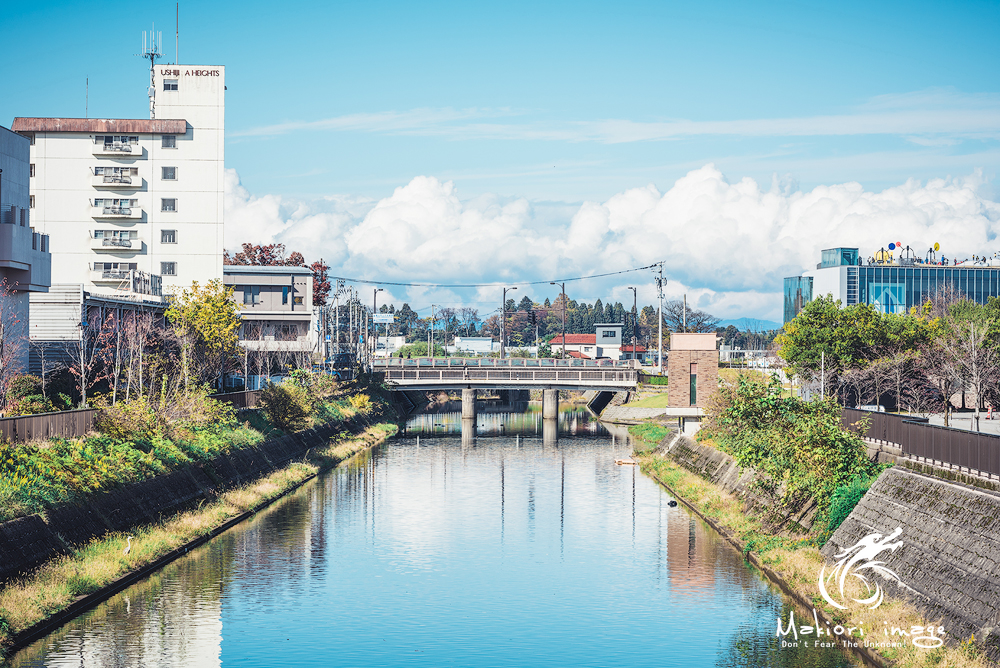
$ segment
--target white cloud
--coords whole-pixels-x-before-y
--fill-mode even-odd
[[[273,196],[252,197],[240,184],[234,171],[227,174],[226,237],[230,249],[245,240],[257,243],[279,241],[313,259],[322,255],[339,275],[391,282],[499,284],[475,290],[391,287],[383,297],[425,304],[499,303],[500,282],[544,281],[623,270],[664,260],[670,298],[687,294],[689,301],[721,317],[746,316],[779,320],[781,279],[816,265],[821,249],[839,246],[859,247],[867,255],[892,241],[902,241],[921,253],[937,240],[948,257],[989,254],[999,249],[1000,204],[982,196],[983,177],[978,172],[966,178],[910,182],[878,192],[867,191],[858,183],[828,185],[801,192],[776,179],[766,191],[749,177],[732,183],[711,164],[689,172],[663,194],[652,185],[626,190],[601,203],[585,202],[568,219],[536,214],[534,204],[524,199],[485,195],[462,201],[453,183],[419,175],[375,204],[342,196],[309,203],[286,201]],[[632,302],[626,285],[637,285],[641,303],[655,300],[650,271],[567,284],[570,296],[590,301],[599,297]],[[526,293],[540,301],[556,291],[546,284],[519,287],[517,300]]]
[[[1000,94],[965,94],[949,89],[931,89],[902,94],[877,96],[852,110],[839,114],[800,117],[699,121],[684,119],[641,121],[616,118],[578,121],[568,120],[553,122],[525,120],[520,122],[486,122],[482,119],[528,115],[508,109],[420,109],[350,114],[312,121],[292,121],[235,132],[234,136],[270,136],[305,130],[356,131],[400,135],[433,136],[465,140],[529,140],[616,143],[675,140],[700,136],[784,137],[874,135],[900,136],[920,144],[948,145],[955,137],[993,139],[1000,137]]]

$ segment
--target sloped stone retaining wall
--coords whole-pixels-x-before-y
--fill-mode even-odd
[[[195,465],[93,496],[78,504],[65,504],[47,511],[44,517],[38,514],[14,519],[0,525],[0,583],[30,571],[56,555],[65,554],[98,536],[154,522],[213,498],[223,491],[239,484],[251,481],[281,467],[310,448],[324,446],[332,436],[343,430],[358,434],[368,426],[360,418],[346,422],[337,422],[266,441],[256,446],[233,451],[206,464]]]
[[[773,507],[773,498],[754,489],[754,484],[761,475],[752,468],[741,469],[732,456],[715,448],[704,446],[676,431],[672,431],[663,441],[660,451],[669,456],[677,463],[692,472],[712,482],[728,492],[743,499],[752,509],[769,509]],[[816,504],[810,500],[800,507],[783,509],[768,520],[774,530],[779,530],[783,527],[795,529],[796,525],[807,531],[811,528],[817,509]]]
[[[974,634],[978,642],[983,643],[991,660],[1000,659],[1000,494],[921,474],[897,466],[884,471],[845,521],[834,533],[821,552],[829,560],[871,533],[889,534],[899,527],[903,531],[898,538],[903,544],[901,548],[881,552],[878,557],[900,577],[904,586],[882,579],[889,595],[910,600],[927,614],[929,621],[941,618],[948,635],[955,640],[964,640]]]

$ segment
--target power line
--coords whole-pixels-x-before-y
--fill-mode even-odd
[[[476,284],[445,284],[396,282],[380,281],[334,276],[330,276],[330,278],[343,281],[347,283],[409,287],[444,288],[477,288],[510,285],[522,286],[548,284],[555,282],[559,283],[579,281],[638,272],[658,266],[658,263],[652,265],[613,272],[578,277],[550,279],[534,281],[514,282],[499,282]]]

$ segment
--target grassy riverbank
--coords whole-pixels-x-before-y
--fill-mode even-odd
[[[363,414],[391,411],[377,386],[360,383],[338,384],[328,376],[298,371],[294,381],[269,388],[278,397],[260,411],[249,412],[238,418],[233,406],[210,399],[206,388],[198,387],[163,398],[141,397],[104,408],[97,421],[97,432],[82,438],[56,438],[32,443],[0,443],[0,522],[49,509],[64,503],[81,501],[92,494],[153,477],[196,463],[206,463],[226,453],[259,444],[270,437]]]
[[[331,468],[353,455],[394,435],[398,428],[394,423],[379,423],[354,436],[347,435],[325,447],[310,449],[303,459],[247,485],[230,490],[199,509],[179,514],[162,523],[134,529],[131,551],[125,556],[126,537],[120,534],[112,534],[93,541],[71,555],[53,560],[26,579],[9,584],[0,591],[0,656],[12,643],[17,635],[70,606],[82,597],[108,587],[130,572],[134,572],[246,513],[256,511],[323,470]]]
[[[817,577],[824,560],[819,551],[821,537],[814,535],[799,537],[771,534],[763,526],[760,513],[748,513],[742,501],[709,481],[656,454],[660,441],[657,425],[638,425],[629,429],[638,440],[636,456],[643,470],[694,509],[718,531],[740,549],[749,560],[786,586],[835,625],[865,629],[865,638],[872,642],[882,642],[889,639],[882,635],[882,629],[896,627],[908,630],[913,626],[926,626],[933,622],[907,602],[888,599],[874,611],[857,604],[845,610],[837,610],[828,605],[819,592]],[[873,649],[885,665],[901,668],[984,668],[995,665],[985,659],[973,639],[952,639],[961,644],[928,650],[917,648],[905,638],[902,647]],[[848,592],[852,598],[862,598],[860,583],[852,583],[856,590]],[[803,620],[801,624],[811,624],[811,620]]]

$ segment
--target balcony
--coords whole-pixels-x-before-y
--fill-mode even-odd
[[[92,208],[92,217],[100,219],[114,219],[137,220],[142,219],[142,209],[137,206],[133,207],[113,206],[96,206]]]
[[[137,175],[129,175],[112,174],[108,175],[96,175],[92,177],[92,186],[99,188],[128,189],[136,189],[141,187],[143,181],[141,177]]]
[[[116,251],[130,251],[142,249],[142,243],[139,239],[131,240],[133,239],[113,238],[95,238],[91,239],[91,250]]]
[[[142,153],[141,147],[137,145],[122,143],[95,143],[93,149],[93,155],[104,157],[141,157]]]
[[[130,270],[116,269],[118,270],[91,270],[91,277],[94,282],[112,282],[131,281],[133,272]]]

